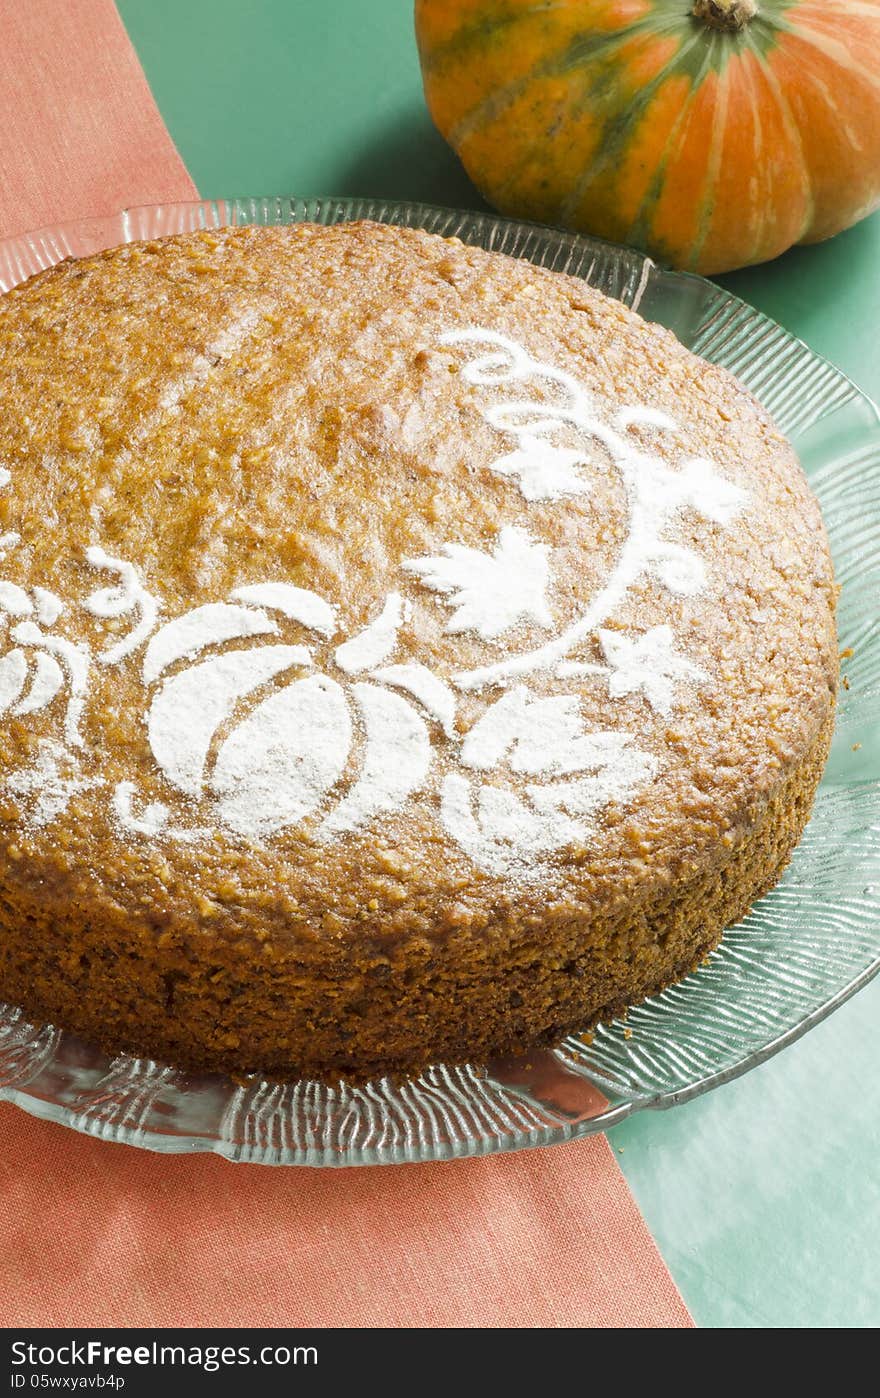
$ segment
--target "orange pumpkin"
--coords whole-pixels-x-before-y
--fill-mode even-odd
[[[674,266],[715,273],[773,258],[792,245],[827,239],[880,205],[880,0],[510,0],[416,0],[416,27],[428,105],[438,129],[457,151],[474,183],[499,210],[637,245]]]

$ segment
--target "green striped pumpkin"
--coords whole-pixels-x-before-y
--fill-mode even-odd
[[[460,156],[474,183],[499,210],[637,245],[671,265],[714,273],[772,258],[794,244],[825,239],[871,212],[880,202],[880,0],[531,0],[416,0],[416,27],[427,101],[435,123]]]

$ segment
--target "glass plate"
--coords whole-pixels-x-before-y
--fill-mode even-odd
[[[281,1084],[191,1075],[149,1060],[106,1056],[64,1031],[30,1026],[16,1008],[0,1006],[0,1095],[33,1113],[98,1137],[165,1152],[212,1151],[234,1161],[321,1166],[345,1166],[445,1159],[561,1142],[605,1128],[641,1108],[666,1108],[734,1078],[772,1055],[827,1015],[880,970],[880,744],[877,740],[880,698],[880,418],[874,405],[844,376],[767,318],[704,279],[663,270],[635,252],[547,228],[423,205],[358,200],[277,198],[163,205],[129,210],[107,219],[66,224],[0,243],[0,286],[4,290],[69,255],[80,256],[123,242],[226,224],[369,219],[420,227],[579,276],[673,330],[685,346],[737,373],[791,438],[822,504],[842,589],[839,629],[842,647],[850,647],[833,751],[808,829],[782,882],[735,926],[701,971],[629,1013],[628,1021],[598,1028],[589,1047],[575,1040],[522,1060],[455,1068],[436,1066],[407,1083],[378,1080],[361,1089],[302,1081]]]

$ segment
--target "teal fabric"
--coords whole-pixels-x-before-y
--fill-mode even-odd
[[[697,1322],[703,1326],[874,1326],[880,1317],[880,986],[877,982],[803,1040],[736,1083],[666,1114],[644,1113],[612,1131],[611,1139],[634,1193]],[[394,196],[472,208],[484,206],[450,151],[432,130],[423,102],[408,0],[121,0],[119,6],[163,115],[202,195],[292,193]],[[870,393],[880,397],[877,327],[880,316],[880,217],[875,217],[826,245],[794,251],[775,263],[725,278],[723,282],[840,366]]]

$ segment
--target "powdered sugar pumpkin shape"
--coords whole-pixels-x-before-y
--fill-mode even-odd
[[[422,665],[389,665],[405,613],[400,594],[390,593],[380,611],[364,630],[335,646],[331,657],[336,676],[320,671],[313,652],[316,639],[333,637],[337,629],[334,607],[315,593],[285,583],[268,583],[239,588],[228,602],[205,604],[163,625],[151,638],[142,660],[144,681],[158,686],[147,711],[147,729],[152,753],[165,776],[185,797],[212,797],[215,816],[225,827],[256,841],[318,813],[354,758],[357,772],[344,795],[330,804],[316,828],[320,838],[362,828],[379,814],[397,809],[423,784],[431,766],[432,750],[425,714],[448,729],[454,715],[453,692]],[[224,643],[278,636],[278,614],[310,633],[311,644],[268,643],[217,652]],[[116,805],[138,829],[144,823],[133,815],[125,791]],[[153,828],[164,828],[167,812],[151,807]]]

